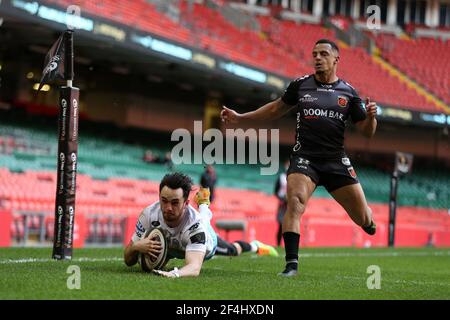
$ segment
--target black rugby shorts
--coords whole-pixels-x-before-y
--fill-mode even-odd
[[[334,159],[327,159],[315,158],[304,155],[292,155],[290,159],[290,164],[287,175],[294,173],[300,173],[310,177],[317,186],[324,186],[329,193],[344,186],[359,183],[356,173],[348,157],[345,156]]]

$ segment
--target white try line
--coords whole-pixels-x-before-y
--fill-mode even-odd
[[[328,258],[351,257],[396,257],[419,256],[450,256],[450,249],[449,251],[445,251],[427,252],[423,251],[401,252],[376,252],[372,253],[368,252],[362,253],[344,253],[346,252],[338,253],[300,253],[298,258]],[[0,264],[17,264],[36,263],[57,262],[57,260],[45,258],[24,258],[22,259],[6,259],[0,260]],[[80,257],[66,261],[79,262],[112,262],[123,261],[123,257],[112,257],[98,258]],[[222,257],[222,256],[216,256],[213,258],[218,258]],[[229,257],[223,256],[223,257],[227,258]]]
[[[45,258],[26,258],[22,259],[8,259],[0,260],[0,265],[3,264],[16,264],[35,263],[58,262],[58,260]],[[97,258],[82,257],[78,258],[75,258],[71,260],[65,260],[63,261],[78,262],[98,262],[119,261],[123,261],[123,257],[117,257]]]
[[[437,251],[433,252],[417,251],[412,251],[410,252],[377,252],[369,253],[371,252],[355,253],[343,253],[345,252],[339,253],[300,253],[298,258],[328,258],[351,257],[395,257],[418,256],[450,256],[450,251]]]

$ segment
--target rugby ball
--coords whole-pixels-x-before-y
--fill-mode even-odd
[[[162,249],[159,255],[155,258],[147,254],[140,254],[140,260],[141,268],[146,272],[150,272],[153,270],[159,270],[164,267],[167,262],[167,257],[168,245],[167,240],[162,229],[158,228],[154,228],[146,232],[145,238],[149,238],[160,242]]]

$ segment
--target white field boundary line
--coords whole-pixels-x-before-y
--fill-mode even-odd
[[[299,254],[299,258],[328,258],[351,257],[386,257],[431,256],[450,256],[450,250],[448,251],[424,252],[425,251],[409,252],[387,252],[365,253],[303,253]],[[57,260],[46,258],[24,258],[22,259],[6,259],[0,260],[0,264],[15,264],[36,263],[57,262]],[[88,257],[82,257],[78,258],[75,258],[71,260],[66,260],[73,262],[112,262],[123,261],[122,257],[91,258]]]
[[[0,260],[0,265],[5,264],[16,264],[37,263],[58,262],[57,260],[45,258],[26,258],[22,259],[8,259]],[[65,260],[63,261],[76,262],[96,262],[123,261],[123,257],[119,257],[97,258],[81,257],[79,258],[75,258],[71,260]]]
[[[369,253],[371,252],[361,253],[356,253],[352,252],[344,253],[346,252],[338,253],[300,253],[298,258],[324,258],[357,257],[405,257],[409,256],[413,257],[418,256],[450,256],[450,250],[446,251],[426,252],[422,251],[400,252],[377,252]],[[213,259],[218,258],[230,258],[226,256],[218,255],[213,257]],[[251,258],[261,258],[261,256],[254,255],[256,256],[251,256]],[[279,256],[282,257],[282,254]]]
[[[364,253],[321,253],[300,253],[298,258],[325,258],[348,257],[402,257],[413,256],[411,257],[418,256],[450,256],[450,250],[448,251],[442,251],[428,252],[422,251],[400,252],[376,252],[372,253],[368,252]]]

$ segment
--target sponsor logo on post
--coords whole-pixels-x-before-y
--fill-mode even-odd
[[[73,125],[72,140],[76,140],[78,135],[78,101],[75,99],[73,99]]]
[[[77,161],[77,157],[75,153],[72,153],[71,156],[72,163],[71,182],[71,191],[70,189],[71,194],[74,194],[76,190],[76,179]]]
[[[63,152],[61,152],[60,155],[60,165],[59,169],[60,173],[60,179],[59,183],[58,194],[62,194],[64,191],[64,181],[65,163],[65,156]]]
[[[65,239],[63,247],[66,248],[72,248],[72,239],[74,219],[74,210],[73,206],[70,206],[67,212],[66,217],[65,235]],[[70,258],[70,257],[71,256],[67,257]]]
[[[61,129],[61,133],[60,140],[65,140],[66,134],[66,125],[67,107],[67,101],[64,99],[62,99],[61,102],[62,111],[61,116],[61,124],[60,122]]]
[[[72,236],[73,232],[74,214],[74,208],[73,206],[69,206],[68,214],[67,215],[67,219],[66,219],[68,222],[66,229],[66,240],[64,246],[66,248],[71,248],[72,246]]]
[[[61,231],[62,227],[62,221],[64,213],[62,206],[58,206],[57,209],[57,219],[56,224],[57,222],[56,239],[56,246],[59,247],[61,246],[61,241],[62,241],[61,237],[62,233]]]

